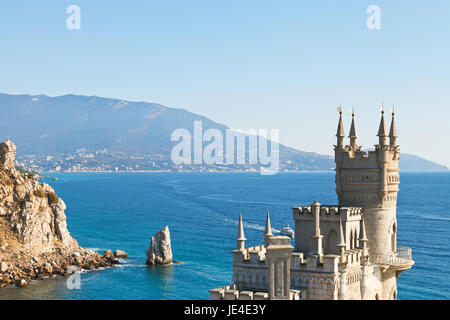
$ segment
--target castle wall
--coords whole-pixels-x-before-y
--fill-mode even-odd
[[[311,274],[304,278],[302,287],[305,292],[305,300],[338,300],[338,293],[335,276],[330,278],[320,274]]]
[[[396,275],[396,271],[394,270],[388,270],[382,273],[382,299],[389,300],[396,299],[397,297]]]
[[[325,254],[338,254],[339,251],[336,245],[339,231],[339,226],[340,220],[342,220],[345,243],[346,243],[346,250],[356,249],[359,245],[358,241],[361,217],[361,208],[340,208],[337,206],[320,206],[320,233],[323,237],[322,245]],[[308,206],[304,207],[293,207],[293,217],[295,221],[295,252],[311,253],[311,247],[313,231],[313,216],[311,213],[311,207]]]
[[[382,273],[380,269],[377,265],[367,266],[367,277],[364,295],[361,299],[368,300],[378,300],[382,299],[383,283],[382,277]]]
[[[391,208],[389,209],[364,209],[364,217],[368,241],[369,253],[372,255],[386,255],[394,251],[393,242],[395,248],[396,238],[396,234],[393,235],[393,231],[396,227],[396,208]]]

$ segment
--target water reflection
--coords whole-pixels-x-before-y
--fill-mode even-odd
[[[34,281],[28,286],[24,288],[18,288],[14,287],[8,288],[0,288],[0,300],[13,300],[22,299],[26,300],[33,299],[47,299],[51,300],[64,299],[65,293],[67,290],[66,283],[67,277],[58,277],[46,279],[39,281]]]

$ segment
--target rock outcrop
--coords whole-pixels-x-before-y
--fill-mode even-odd
[[[119,250],[115,250],[114,253],[114,257],[117,258],[127,258],[128,256],[128,255],[125,251]]]
[[[0,144],[0,167],[2,167],[8,169],[14,168],[16,152],[16,146],[8,139],[6,139],[6,141]]]
[[[151,239],[150,247],[147,248],[147,256],[146,265],[161,265],[168,264],[172,263],[172,257],[173,257],[172,253],[170,235],[169,228],[167,225],[165,228],[155,234]]]
[[[72,266],[77,266],[82,269],[91,270],[103,267],[113,266],[118,261],[113,257],[103,257],[97,253],[79,246],[76,240],[70,236],[67,226],[65,213],[66,205],[56,194],[50,186],[44,183],[40,183],[32,176],[19,173],[15,168],[15,162],[16,146],[8,140],[0,145],[0,287],[8,285],[26,286],[33,280],[55,275],[67,275],[67,270]]]

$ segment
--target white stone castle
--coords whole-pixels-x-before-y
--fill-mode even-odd
[[[395,121],[393,112],[389,135],[386,130],[383,110],[378,135],[379,141],[374,151],[364,152],[357,143],[357,133],[353,114],[349,137],[351,145],[344,145],[344,129],[341,111],[337,132],[337,145],[334,146],[336,167],[336,189],[339,205],[322,205],[316,201],[311,205],[292,208],[295,222],[295,247],[291,247],[291,238],[284,236],[273,236],[271,226],[268,212],[263,245],[246,248],[242,217],[240,215],[237,238],[237,248],[233,252],[233,277],[231,285],[209,290],[211,300],[314,300],[318,299],[337,300],[375,300],[382,299],[393,300],[397,298],[396,281],[402,271],[412,268],[413,263],[411,249],[397,246],[397,230],[396,205],[399,181],[399,149]],[[389,136],[389,144],[385,141]]]

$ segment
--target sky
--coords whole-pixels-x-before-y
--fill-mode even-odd
[[[280,129],[280,142],[301,150],[332,155],[338,117],[336,106],[342,103],[347,135],[352,117],[347,113],[355,105],[359,143],[368,149],[376,145],[381,103],[385,104],[387,112],[395,103],[396,121],[401,151],[416,154],[450,167],[450,151],[448,139],[450,135],[450,1],[362,0],[279,1],[227,0],[155,1],[45,0],[37,1],[1,0],[0,5],[0,92],[14,94],[42,94],[53,96],[68,94],[92,95],[136,101],[156,102],[170,107],[183,108],[236,129]],[[65,12],[71,4],[80,7],[80,29],[68,29],[66,20],[72,15]],[[380,29],[369,29],[366,22],[371,17],[366,8],[374,4],[380,8]]]

